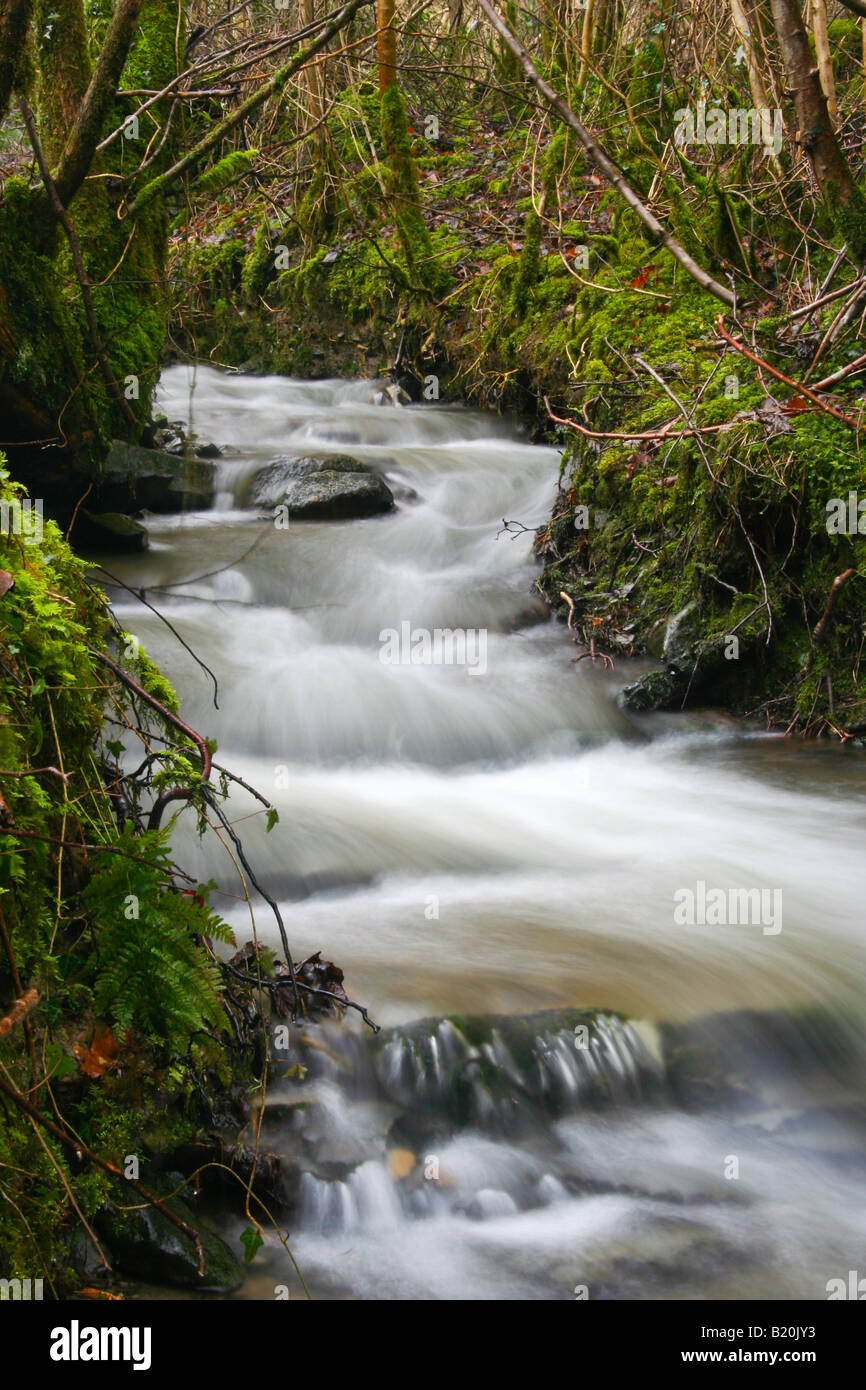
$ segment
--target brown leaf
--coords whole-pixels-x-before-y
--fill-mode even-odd
[[[113,1066],[117,1064],[120,1045],[110,1028],[102,1031],[96,1030],[92,1043],[86,1048],[77,1043],[73,1048],[73,1054],[79,1062],[82,1072],[89,1077],[96,1079],[101,1077]]]
[[[14,577],[7,571],[0,568],[0,597],[6,594],[14,585]]]

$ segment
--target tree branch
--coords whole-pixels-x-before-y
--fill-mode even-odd
[[[701,287],[728,306],[735,307],[735,298],[733,292],[718,282],[702,269],[641,201],[610,158],[578,120],[572,110],[541,77],[528,55],[487,0],[479,0],[482,9],[511,52],[515,55],[536,88],[560,117],[576,134],[580,143],[600,170],[651,233],[657,246],[663,246]]]
[[[161,195],[184,173],[217,146],[228,133],[245,120],[273,94],[284,86],[290,77],[301,68],[327,44],[333,36],[351,20],[359,9],[370,4],[373,0],[350,0],[323,29],[318,37],[273,75],[229,116],[172,166],[145,186],[139,193],[128,210],[129,216],[136,216],[156,198]]]
[[[136,31],[142,0],[119,0],[111,20],[96,67],[84,96],[55,175],[54,181],[60,201],[65,208],[82,184],[89,170],[108,113],[116,98],[119,81]]]

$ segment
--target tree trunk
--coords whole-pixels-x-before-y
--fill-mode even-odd
[[[18,77],[33,11],[33,0],[0,0],[0,123],[6,117]]]
[[[813,34],[821,84],[827,102],[828,112],[831,118],[835,122],[837,115],[835,84],[833,65],[828,36],[826,0],[811,0]]]
[[[797,0],[771,0],[771,11],[789,83],[793,92],[798,128],[798,141],[810,161],[816,182],[839,232],[846,238],[849,248],[859,261],[866,262],[866,200],[852,177],[851,171],[835,137],[827,108],[827,101],[819,83],[801,13]]]
[[[377,0],[377,45],[379,92],[381,98],[390,86],[397,82],[397,36],[395,24],[395,0]]]

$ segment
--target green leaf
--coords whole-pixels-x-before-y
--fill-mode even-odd
[[[77,1073],[77,1067],[75,1061],[66,1055],[59,1043],[51,1043],[46,1050],[46,1070],[53,1080]]]
[[[251,1226],[245,1229],[241,1234],[240,1238],[241,1242],[244,1247],[244,1263],[247,1265],[251,1264],[257,1253],[264,1243],[263,1238],[258,1229]]]
[[[279,814],[275,807],[269,807],[267,813],[267,819],[266,832],[269,833],[272,829],[274,825],[278,823],[279,819]]]

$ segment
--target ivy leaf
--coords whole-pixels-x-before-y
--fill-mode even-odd
[[[279,814],[275,807],[269,807],[267,813],[267,818],[266,833],[270,832],[275,824],[277,824],[279,820]]]
[[[113,740],[111,741],[106,741],[105,745],[107,749],[115,758],[119,758],[123,751],[123,743],[117,740]]]
[[[264,1243],[263,1238],[258,1229],[251,1226],[245,1229],[241,1234],[240,1238],[241,1242],[244,1247],[244,1263],[247,1265],[251,1264],[257,1253]]]

